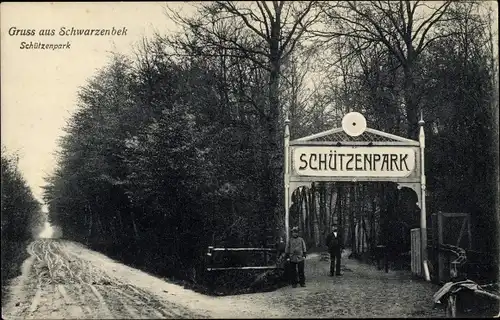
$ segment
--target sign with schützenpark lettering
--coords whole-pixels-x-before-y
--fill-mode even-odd
[[[349,177],[406,177],[412,174],[416,166],[416,152],[414,148],[391,146],[392,147],[380,146],[367,147],[339,146],[297,146],[292,148],[292,170],[294,175],[305,176],[326,176]]]

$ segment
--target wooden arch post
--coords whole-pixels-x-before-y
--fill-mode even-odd
[[[421,190],[420,205],[421,213],[420,217],[421,241],[421,246],[422,264],[424,272],[425,278],[428,281],[430,281],[430,276],[427,259],[428,259],[427,252],[427,228],[426,205],[426,187],[425,164],[425,143],[424,122],[422,112],[421,114],[421,118],[419,122],[420,129],[419,130],[419,136],[420,158],[420,172],[421,176],[420,185]]]
[[[290,140],[290,123],[288,116],[285,121],[284,136],[284,188],[286,245],[289,241],[289,218],[292,192],[298,187],[307,186],[316,181],[354,182],[361,181],[388,181],[398,183],[398,188],[407,187],[415,191],[420,209],[420,228],[422,267],[425,279],[430,282],[430,277],[427,261],[427,245],[425,191],[424,151],[425,147],[425,136],[423,128],[423,118],[419,122],[420,128],[419,141],[404,138],[367,127],[365,118],[360,113],[352,112],[345,115],[342,121],[342,127],[329,130],[294,140]]]
[[[289,228],[289,212],[291,200],[290,184],[289,160],[290,162],[289,155],[289,151],[290,131],[289,127],[290,121],[287,116],[287,119],[285,120],[284,141],[284,186],[285,190],[284,194],[285,198],[285,219],[286,245],[288,245],[290,235]]]

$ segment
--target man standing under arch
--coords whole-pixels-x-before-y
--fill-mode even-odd
[[[340,269],[341,259],[341,255],[343,248],[342,241],[338,232],[337,224],[332,225],[332,229],[331,233],[327,237],[326,242],[330,255],[330,271],[329,275],[332,276],[335,274],[337,276],[341,276]]]
[[[307,252],[306,246],[305,242],[303,238],[299,236],[299,231],[298,227],[293,227],[291,231],[292,235],[286,247],[285,254],[286,252],[287,261],[290,262],[291,270],[291,277],[292,287],[297,287],[297,283],[300,283],[301,287],[305,287],[305,276],[304,272],[305,260]],[[297,275],[297,270],[298,272],[298,278]]]

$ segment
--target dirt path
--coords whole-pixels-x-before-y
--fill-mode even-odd
[[[91,259],[87,259],[75,254],[75,248],[88,254],[84,248],[64,241],[48,239],[41,239],[31,243],[28,248],[31,257],[26,260],[23,265],[22,275],[13,281],[10,287],[10,300],[2,312],[3,318],[8,319],[26,318],[31,319],[40,319],[47,318],[54,319],[71,318],[80,319],[167,318],[179,318],[194,317],[198,318],[204,316],[191,311],[187,308],[162,299],[139,287],[134,286],[124,279],[94,265]]]
[[[321,261],[318,255],[311,255],[306,262],[307,288],[296,288],[286,287],[272,292],[221,297],[205,296],[124,265],[79,244],[62,240],[41,239],[30,243],[28,250],[31,256],[22,265],[22,275],[11,282],[9,300],[2,311],[2,319],[112,319],[191,318],[271,318],[328,317],[437,317],[443,314],[432,308],[431,298],[436,289],[431,284],[411,280],[401,274],[393,272],[387,274],[344,258],[344,277],[327,277],[328,262]]]

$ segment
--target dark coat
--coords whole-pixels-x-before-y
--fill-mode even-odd
[[[343,248],[343,244],[342,242],[340,233],[337,233],[337,237],[336,238],[333,232],[332,232],[327,236],[326,240],[326,244],[330,253],[335,253],[340,252]]]

